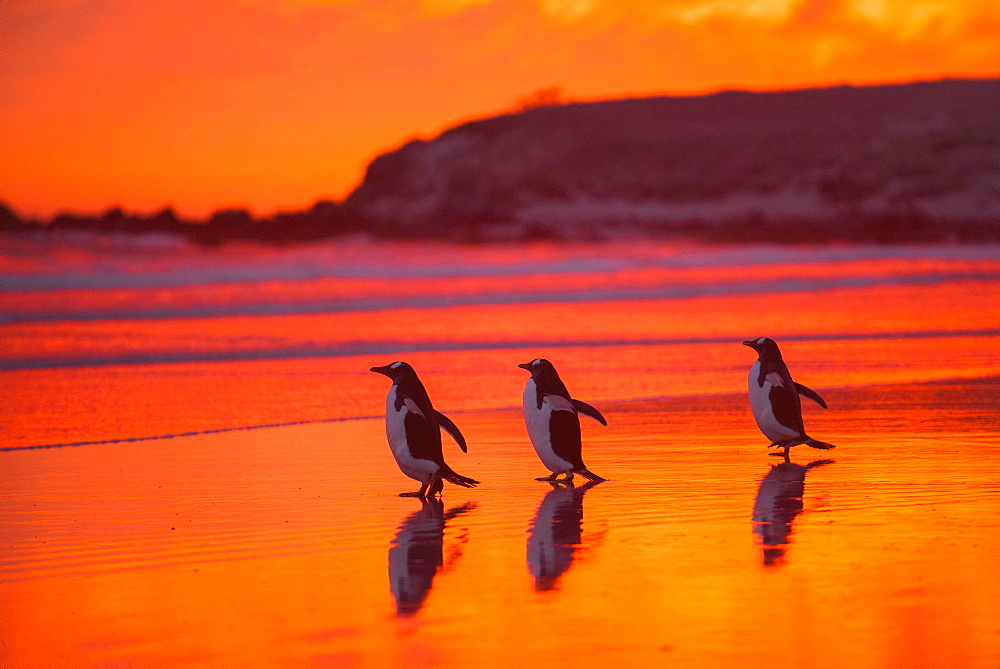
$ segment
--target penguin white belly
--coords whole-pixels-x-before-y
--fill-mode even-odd
[[[567,411],[575,413],[571,403],[562,397],[547,395],[542,402],[542,408],[538,409],[536,387],[533,379],[529,379],[526,384],[523,396],[523,405],[525,422],[530,439],[536,453],[546,468],[555,473],[565,473],[573,470],[573,464],[556,455],[552,446],[550,421],[553,411]]]
[[[405,427],[405,418],[410,413],[423,415],[413,401],[406,398],[398,411],[395,409],[397,388],[394,384],[387,395],[386,408],[386,432],[390,448],[399,468],[405,475],[422,483],[428,483],[439,468],[438,464],[430,460],[414,458],[411,454],[407,439]]]
[[[773,442],[780,443],[800,436],[795,430],[783,425],[775,418],[770,398],[770,391],[773,385],[766,377],[762,386],[758,385],[758,379],[761,361],[757,360],[751,368],[748,377],[748,389],[751,408],[757,426],[764,435]]]

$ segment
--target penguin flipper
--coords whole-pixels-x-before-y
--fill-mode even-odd
[[[571,403],[578,413],[585,415],[592,418],[601,424],[607,427],[607,422],[603,415],[595,408],[586,403],[576,399],[572,399]]]
[[[801,412],[798,399],[793,392],[780,385],[773,385],[770,389],[768,397],[774,418],[782,425],[800,434],[804,434]]]
[[[443,463],[443,458],[440,431],[437,425],[429,421],[421,414],[410,411],[404,417],[404,428],[407,447],[411,456],[417,459],[429,460],[439,464]]]
[[[582,460],[581,451],[581,431],[579,418],[569,402],[561,397],[557,396],[558,400],[552,403],[563,408],[552,410],[549,420],[549,431],[551,448],[554,454],[572,465],[574,470],[584,469],[585,465]]]
[[[444,428],[460,447],[462,451],[467,453],[467,444],[465,439],[459,429],[449,418],[439,411],[435,411],[436,416],[440,425]]]
[[[828,408],[827,404],[823,398],[815,391],[799,383],[794,382],[794,386],[799,394],[812,400],[825,409]]]

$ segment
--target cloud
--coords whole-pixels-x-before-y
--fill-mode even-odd
[[[0,1],[0,72],[5,90],[0,116],[5,138],[0,163],[6,193],[31,194],[11,203],[28,213],[67,206],[100,208],[111,203],[173,203],[196,214],[222,202],[248,204],[264,211],[302,204],[319,195],[343,195],[373,155],[416,135],[429,135],[458,120],[508,110],[518,98],[543,87],[560,86],[572,100],[674,92],[702,92],[732,87],[760,89],[1000,74],[1000,5],[993,0],[745,0],[174,0],[168,3],[131,0],[5,0]]]
[[[673,9],[673,15],[682,22],[690,24],[695,24],[720,17],[733,17],[775,23],[787,20],[797,0],[707,0],[707,1],[687,3],[683,6],[679,6]]]

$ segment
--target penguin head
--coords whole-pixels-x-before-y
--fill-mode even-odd
[[[759,358],[774,358],[781,359],[781,353],[775,341],[766,337],[762,337],[755,340],[748,340],[741,343],[752,348],[758,353]]]
[[[569,399],[570,395],[553,364],[547,360],[539,358],[527,363],[520,364],[518,366],[529,371],[539,391],[546,393],[559,395]]]
[[[402,381],[417,378],[415,370],[407,363],[401,361],[397,361],[389,365],[369,368],[371,372],[382,374],[390,378],[394,383],[398,384]]]
[[[558,378],[558,374],[553,364],[545,359],[539,358],[527,363],[520,364],[517,366],[530,372],[533,378],[537,379],[552,378]]]

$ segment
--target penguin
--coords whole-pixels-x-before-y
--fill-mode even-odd
[[[443,414],[435,410],[425,389],[414,370],[409,364],[400,361],[381,367],[371,367],[370,371],[385,375],[393,381],[386,399],[386,432],[390,448],[399,467],[404,474],[420,482],[422,487],[416,492],[400,493],[404,497],[420,497],[440,495],[445,480],[462,487],[473,488],[480,482],[458,474],[445,463],[442,450],[441,426],[451,435],[463,452],[468,452],[465,439],[455,424]]]
[[[786,456],[790,447],[803,444],[819,449],[833,449],[835,445],[810,438],[804,430],[799,394],[807,397],[826,409],[828,405],[819,394],[807,387],[793,381],[776,343],[770,338],[763,337],[741,343],[752,348],[758,353],[758,359],[751,367],[748,378],[748,386],[750,405],[757,425],[763,434],[772,441],[770,447],[779,446],[784,447]]]
[[[536,479],[542,481],[553,481],[561,474],[565,474],[563,481],[571,481],[577,472],[591,481],[604,481],[605,479],[589,471],[584,464],[581,455],[582,440],[578,414],[582,413],[607,426],[607,421],[597,409],[579,400],[572,399],[552,363],[544,359],[537,359],[517,366],[531,372],[523,394],[524,419],[531,442],[542,463],[553,473],[549,476]]]

